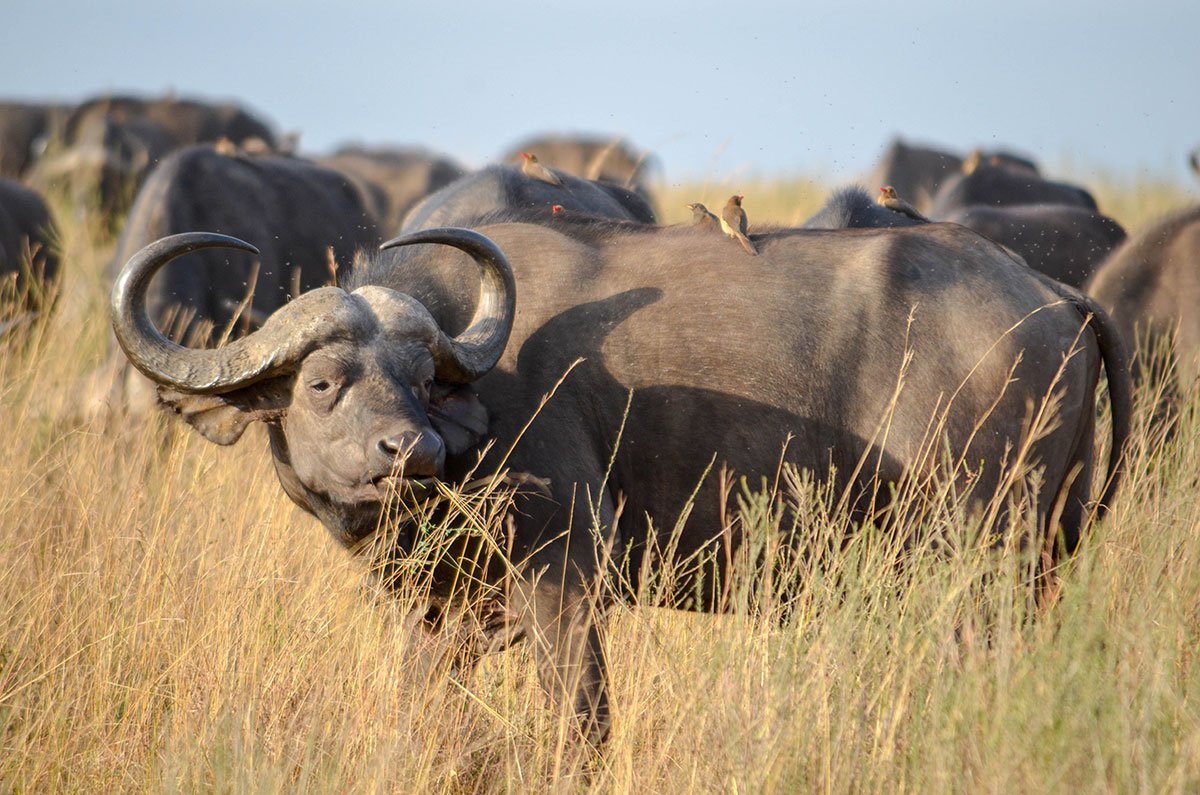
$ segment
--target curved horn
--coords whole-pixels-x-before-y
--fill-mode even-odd
[[[227,392],[265,377],[294,364],[324,342],[355,333],[358,321],[371,322],[350,296],[336,287],[310,291],[275,312],[258,331],[216,350],[181,347],[162,336],[146,310],[146,294],[153,275],[170,261],[189,252],[207,248],[230,248],[257,254],[257,248],[236,238],[215,233],[195,232],[168,236],[145,247],[131,258],[118,276],[111,295],[111,318],[117,339],[132,364],[153,381],[191,392],[210,393]]]
[[[383,243],[380,250],[418,244],[440,244],[455,247],[470,255],[481,268],[481,288],[476,310],[469,327],[456,337],[450,338],[443,333],[444,350],[434,352],[437,374],[440,379],[449,382],[468,383],[477,379],[494,367],[503,353],[512,329],[515,309],[515,281],[507,259],[497,245],[485,236],[471,230],[458,228],[434,228],[400,236]]]

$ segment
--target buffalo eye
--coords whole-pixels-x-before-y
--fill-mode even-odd
[[[326,411],[330,410],[336,402],[342,383],[339,379],[316,376],[306,381],[305,385],[311,404],[319,410]]]

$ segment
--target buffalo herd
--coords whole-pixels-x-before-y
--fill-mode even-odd
[[[533,137],[478,171],[425,149],[353,145],[323,157],[305,158],[267,123],[235,103],[111,96],[70,104],[0,103],[0,273],[5,276],[0,334],[39,322],[72,272],[40,190],[59,212],[100,211],[119,235],[110,271],[113,346],[106,372],[118,373],[108,408],[139,422],[154,404],[218,445],[235,445],[252,422],[263,423],[280,487],[391,588],[419,545],[421,510],[447,510],[446,489],[485,479],[508,484],[510,502],[490,559],[478,570],[470,648],[483,651],[531,639],[544,685],[569,709],[588,742],[603,743],[611,719],[603,635],[610,604],[635,598],[658,571],[675,570],[666,604],[693,610],[726,610],[743,533],[728,483],[758,484],[788,466],[830,484],[856,524],[908,535],[922,523],[912,495],[953,494],[993,537],[1025,516],[1037,530],[1038,583],[1045,584],[1115,497],[1130,427],[1141,336],[1169,337],[1181,389],[1199,377],[1200,208],[1187,209],[1129,238],[1085,188],[1049,178],[1025,155],[1001,149],[957,154],[894,140],[864,187],[842,187],[801,227],[748,226],[752,257],[712,223],[658,224],[655,161],[619,137]],[[432,630],[462,604],[435,577],[423,616]],[[1097,388],[1106,381],[1110,416],[1097,424]],[[783,542],[801,553],[807,540],[792,535]]]

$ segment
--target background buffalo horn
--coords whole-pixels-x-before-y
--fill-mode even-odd
[[[146,310],[146,291],[154,274],[170,261],[189,252],[206,248],[233,248],[257,254],[257,248],[234,237],[213,233],[197,232],[168,236],[145,247],[130,259],[117,278],[111,297],[111,310],[114,332],[131,363],[151,380],[189,392],[222,393],[246,385],[299,362],[304,356],[329,340],[352,335],[359,322],[374,323],[347,293],[337,288],[322,288],[310,291],[276,311],[257,332],[213,351],[180,346],[162,336]]]
[[[480,293],[475,313],[469,326],[455,338],[446,337],[448,350],[434,352],[437,375],[440,380],[458,383],[470,383],[493,368],[503,353],[512,329],[515,307],[515,283],[509,263],[498,246],[482,234],[462,228],[435,228],[400,236],[383,243],[380,250],[418,244],[442,244],[458,248],[472,257],[480,267],[481,275]]]

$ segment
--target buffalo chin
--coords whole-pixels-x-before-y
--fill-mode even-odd
[[[279,481],[284,491],[293,502],[320,521],[340,544],[348,549],[357,550],[387,521],[393,522],[402,516],[404,505],[436,493],[436,477],[409,478],[397,477],[385,477],[362,485],[349,501],[309,489],[300,480],[291,464],[286,438],[278,425],[270,424],[268,428],[274,466]],[[407,539],[399,538],[398,543],[407,544]],[[412,522],[398,522],[406,526]]]
[[[354,552],[361,551],[381,528],[391,528],[396,536],[393,542],[397,551],[406,554],[410,551],[414,516],[421,502],[437,494],[436,478],[387,478],[374,484],[363,485],[360,494],[356,493],[351,501],[344,501],[325,494],[317,494],[305,488],[301,500],[285,488],[294,501],[321,522],[340,545]]]
[[[359,552],[372,539],[380,528],[395,524],[400,530],[396,542],[407,550],[410,533],[406,530],[412,523],[408,521],[395,522],[398,513],[402,515],[403,508],[399,504],[378,499],[349,503],[341,502],[323,495],[311,495],[306,509],[322,523],[337,542],[349,550]]]

